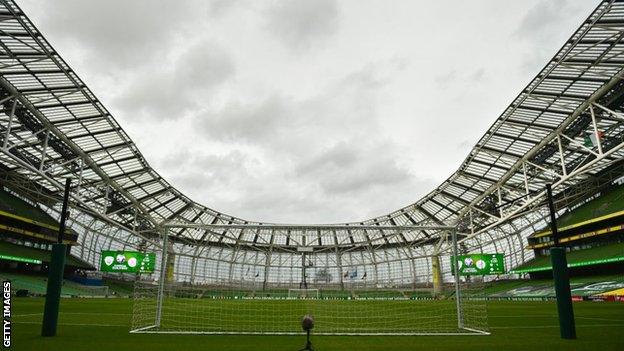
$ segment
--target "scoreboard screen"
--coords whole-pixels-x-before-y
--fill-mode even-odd
[[[139,273],[150,273],[154,271],[155,263],[155,253],[147,253],[132,251],[114,251],[104,250],[101,254],[100,270],[103,272]]]

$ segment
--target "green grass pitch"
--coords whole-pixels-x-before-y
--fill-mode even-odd
[[[433,300],[425,301],[403,300],[340,300],[306,299],[283,300],[279,299],[208,299],[164,298],[161,324],[164,330],[207,331],[215,333],[240,332],[261,332],[302,333],[300,325],[302,316],[310,312],[314,317],[315,323],[314,334],[359,333],[377,334],[384,333],[459,333],[468,333],[468,330],[459,330],[457,326],[455,300]],[[152,313],[146,314],[140,323],[133,326],[140,327],[152,325],[155,318],[155,298],[140,304],[141,308]],[[477,328],[473,312],[469,316],[465,316],[467,326]],[[474,305],[485,306],[483,301],[471,301],[466,303],[474,308]],[[484,325],[485,319],[480,317],[478,326]]]
[[[492,336],[317,336],[312,338],[316,350],[478,350],[520,350],[525,351],[548,350],[624,350],[624,303],[579,302],[574,304],[578,336],[578,340],[561,340],[559,336],[555,304],[551,302],[488,302],[489,322]],[[91,350],[130,351],[143,350],[148,351],[171,350],[297,350],[303,346],[304,340],[303,336],[191,335],[145,334],[129,334],[131,320],[132,299],[62,299],[58,336],[51,338],[40,338],[43,298],[13,298],[13,350]]]

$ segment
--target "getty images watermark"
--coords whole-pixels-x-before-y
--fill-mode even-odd
[[[3,281],[3,294],[2,298],[3,302],[3,307],[2,311],[3,319],[3,345],[5,349],[11,347],[11,320],[10,322],[11,314],[11,281]]]

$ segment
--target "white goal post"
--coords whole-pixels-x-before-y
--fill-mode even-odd
[[[284,335],[301,334],[301,318],[309,313],[315,320],[314,333],[318,335],[478,335],[489,334],[485,301],[474,288],[474,284],[462,277],[452,275],[450,265],[458,265],[449,255],[457,253],[457,234],[452,230],[446,238],[451,253],[420,256],[404,255],[400,249],[392,257],[388,255],[365,258],[369,251],[344,254],[307,251],[274,252],[265,258],[263,264],[245,263],[244,256],[249,253],[239,253],[240,261],[233,255],[228,261],[215,257],[181,257],[168,242],[169,236],[164,232],[162,246],[167,249],[162,251],[157,279],[149,281],[137,281],[135,285],[132,326],[132,333],[252,334]],[[192,281],[176,280],[174,273],[182,263],[202,259],[201,280]],[[173,269],[173,262],[178,265]]]

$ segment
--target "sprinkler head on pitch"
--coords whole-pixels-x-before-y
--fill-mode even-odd
[[[312,316],[308,314],[304,316],[303,316],[301,324],[302,325],[302,329],[306,332],[306,343],[304,348],[299,351],[313,351],[312,343],[310,341],[310,331],[313,329],[314,325],[314,321],[313,316]]]
[[[310,331],[314,326],[314,320],[312,316],[308,314],[309,315],[305,315],[302,320],[302,329],[305,331]]]

